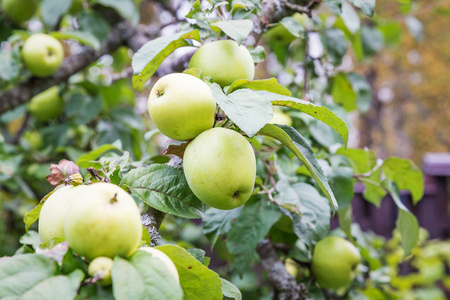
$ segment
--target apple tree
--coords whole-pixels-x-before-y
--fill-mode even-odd
[[[413,288],[422,285],[439,295],[439,291],[430,287],[437,279],[413,282],[407,290],[401,282],[410,282],[397,272],[403,260],[423,261],[417,247],[426,245],[426,235],[402,200],[400,190],[410,192],[414,205],[422,198],[424,187],[422,172],[411,160],[395,157],[378,159],[373,151],[348,146],[356,130],[350,116],[370,110],[372,94],[371,85],[353,66],[369,62],[396,35],[403,35],[402,23],[411,7],[411,0],[396,1],[407,14],[398,20],[386,20],[374,13],[376,0],[317,0],[279,1],[275,0],[183,1],[115,0],[3,0],[0,13],[0,156],[1,204],[5,217],[0,224],[0,298],[19,299],[389,299],[417,295]],[[356,183],[364,185],[364,199],[378,207],[388,193],[398,208],[397,227],[390,242],[353,224],[352,200]],[[448,249],[446,243],[435,250],[436,257]],[[339,228],[330,229],[330,219],[338,218]],[[33,39],[37,41],[33,47],[25,47]]]

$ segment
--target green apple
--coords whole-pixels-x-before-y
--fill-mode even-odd
[[[180,73],[175,73],[164,76],[157,81],[150,92],[148,103],[148,110],[151,117],[157,128],[165,135],[172,139],[182,141],[192,139],[205,130],[212,128],[214,121],[216,107],[216,103],[214,99],[210,88],[206,83],[194,76]]]
[[[151,254],[154,257],[162,261],[165,265],[169,271],[176,279],[179,283],[179,275],[175,265],[174,264],[170,258],[163,252],[155,248],[151,247],[142,247],[138,249],[140,251],[144,251]]]
[[[22,54],[25,66],[32,74],[38,77],[46,77],[52,74],[58,70],[62,63],[64,58],[64,51],[60,42],[55,38],[49,35],[41,33],[36,33],[29,37],[25,42],[22,50]]]
[[[229,40],[221,40],[208,43],[203,45],[195,52],[190,61],[189,68],[196,68],[202,70],[202,75],[211,77],[213,81],[224,87],[230,85],[235,81],[241,79],[252,80],[254,79],[255,71],[254,62],[248,49],[244,45],[239,46],[235,41]]]
[[[58,237],[63,239],[65,238],[64,231],[64,223],[68,209],[72,202],[76,199],[80,192],[87,188],[85,185],[74,186],[70,185],[68,186],[64,186],[58,189],[50,195],[44,203],[40,211],[38,229],[40,238],[42,243],[46,242],[52,238]]]
[[[336,289],[347,286],[355,277],[357,273],[357,268],[361,260],[361,256],[357,248],[350,242],[340,237],[332,236],[328,236],[316,244],[312,259],[312,272],[314,275],[318,284],[323,288],[328,289]]]
[[[64,230],[65,236],[70,248],[80,255],[86,257],[89,261],[100,256],[104,256],[112,258],[117,255],[126,257],[132,254],[138,247],[140,243],[142,234],[142,228],[140,212],[133,198],[119,186],[109,183],[100,182],[90,185],[81,192],[69,208],[64,225]]]
[[[239,133],[230,129],[217,127],[205,131],[195,138],[186,148],[184,155],[183,161],[184,172],[189,186],[195,195],[203,202],[215,208],[228,210],[242,205],[248,200],[252,193],[254,185],[256,173],[256,164],[254,152],[249,142]]]
[[[29,20],[34,14],[37,8],[37,4],[35,0],[1,0],[1,10],[16,23],[20,23]]]
[[[95,278],[100,285],[104,286],[108,286],[112,284],[111,272],[113,267],[113,261],[111,258],[107,257],[101,257],[103,256],[95,258],[92,262],[91,261],[88,267],[88,273],[91,277]]]
[[[29,104],[28,109],[33,116],[37,119],[41,121],[46,121],[57,117],[63,112],[64,108],[64,101],[59,94],[59,90],[58,86],[53,86],[48,89],[38,94],[31,99]]]
[[[289,114],[284,113],[282,110],[278,109],[274,109],[273,113],[273,117],[269,123],[273,124],[277,124],[284,125],[292,126],[292,120]]]
[[[31,150],[39,150],[43,145],[43,140],[41,135],[39,131],[36,130],[26,131],[23,137],[23,139]]]

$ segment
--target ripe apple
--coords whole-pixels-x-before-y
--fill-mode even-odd
[[[254,185],[256,173],[256,162],[254,152],[249,142],[240,134],[230,129],[217,127],[205,131],[198,136],[186,147],[183,165],[186,178],[189,186],[195,195],[203,202],[215,208],[227,210],[235,208],[242,205],[248,200],[252,193]]]
[[[151,247],[142,247],[137,250],[142,251],[144,251],[148,253],[152,254],[152,256],[162,261],[166,266],[171,273],[176,279],[179,283],[179,275],[177,270],[173,262],[172,261],[166,254],[159,250],[155,248]]]
[[[37,119],[41,121],[46,121],[57,117],[63,112],[64,108],[64,100],[60,97],[59,92],[58,86],[53,86],[48,89],[38,94],[31,99],[29,104],[28,109],[33,116]]]
[[[62,63],[64,58],[64,51],[60,42],[55,38],[49,35],[41,33],[35,33],[26,40],[22,50],[22,54],[25,66],[32,74],[38,77],[46,77],[52,74],[57,70],[58,70]]]
[[[34,14],[37,8],[37,4],[35,0],[2,0],[1,5],[1,10],[12,20],[16,23],[20,23],[29,20]]]
[[[312,271],[315,276],[317,282],[322,288],[329,289],[336,289],[347,286],[355,277],[357,273],[357,268],[361,258],[361,256],[357,248],[350,242],[340,237],[332,236],[328,236],[316,244],[312,259]]]
[[[91,277],[96,278],[98,283],[103,286],[108,286],[112,284],[111,272],[113,267],[113,261],[111,258],[107,257],[101,257],[103,256],[95,258],[89,265],[88,268],[88,273]]]
[[[284,125],[292,126],[292,120],[289,114],[284,113],[282,110],[278,109],[274,109],[273,113],[273,117],[269,123],[273,124],[277,124]]]
[[[126,192],[117,185],[102,182],[90,185],[81,192],[69,208],[64,226],[64,230],[65,236],[70,248],[80,255],[86,257],[89,261],[100,256],[104,256],[112,258],[117,255],[126,257],[132,254],[138,247],[140,243],[142,235],[142,229],[140,213],[138,208],[133,198]]]
[[[203,81],[191,75],[179,73],[175,73],[164,76],[157,81],[150,92],[148,104],[148,110],[151,117],[157,128],[164,134],[172,139],[182,141],[192,139],[205,130],[212,128],[214,121],[216,106],[210,87]]]
[[[248,49],[244,45],[239,46],[235,41],[229,40],[221,40],[208,43],[203,45],[195,52],[190,61],[189,68],[196,68],[202,70],[202,75],[211,77],[213,81],[224,87],[230,85],[236,80],[242,79],[253,80],[255,72],[254,62]]]
[[[70,185],[68,186],[64,186],[52,193],[47,199],[42,207],[40,212],[38,229],[40,238],[43,243],[54,237],[65,238],[64,231],[64,223],[69,207],[79,194],[82,191],[87,187],[84,185],[74,186]]]

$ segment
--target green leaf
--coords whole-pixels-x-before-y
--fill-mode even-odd
[[[254,63],[258,63],[263,62],[266,58],[266,53],[264,47],[260,45],[259,45],[255,48],[248,48],[249,51],[254,62]]]
[[[293,222],[294,233],[305,243],[310,245],[312,241],[317,241],[322,239],[329,233],[329,224],[331,216],[330,207],[326,198],[320,195],[316,189],[310,185],[305,183],[296,183],[291,185],[287,178],[283,178],[277,182],[276,188],[279,193],[275,199],[283,208],[283,213],[289,217]]]
[[[214,83],[211,87],[212,92],[216,102],[229,118],[243,131],[250,137],[252,137],[267,123],[272,119],[272,104],[268,100],[261,97],[258,92],[247,89],[238,90],[228,95],[224,94],[221,88],[218,84]]]
[[[333,28],[325,30],[322,41],[333,64],[336,66],[341,64],[343,56],[346,54],[348,46],[347,41],[343,32],[340,29]]]
[[[38,220],[40,213],[41,210],[43,205],[50,195],[55,191],[51,191],[51,192],[44,196],[41,200],[39,204],[31,210],[29,212],[25,213],[23,220],[25,224],[25,231],[28,231],[31,226]]]
[[[221,210],[213,208],[209,208],[205,213],[205,216],[202,222],[203,226],[204,234],[207,236],[211,243],[211,247],[215,247],[214,246],[220,236],[225,234],[230,230],[231,225],[240,214],[243,208],[243,206],[230,210]]]
[[[57,23],[63,14],[69,9],[72,4],[72,0],[61,1],[59,0],[42,0],[40,7],[41,14],[43,22],[49,27],[54,27]]]
[[[66,31],[62,32],[51,32],[50,35],[58,39],[73,39],[83,44],[85,44],[91,47],[95,50],[99,50],[101,46],[100,42],[99,41],[93,34],[89,32],[77,31]]]
[[[85,32],[89,32],[96,37],[99,42],[102,43],[106,41],[109,33],[110,28],[108,23],[101,14],[95,11],[85,10],[77,15],[77,21],[79,25],[81,30]]]
[[[249,89],[238,90],[225,96],[222,92],[219,86],[213,85],[212,88],[213,94],[218,104],[230,118],[234,122],[250,137],[251,137],[263,126],[272,119],[272,109],[268,106],[267,102],[277,105],[284,106],[299,110],[325,123],[338,132],[344,140],[345,145],[348,139],[348,129],[344,121],[343,121],[327,108],[323,106],[316,105],[296,98],[261,90],[257,91],[253,91]]]
[[[315,156],[314,152],[311,147],[306,141],[294,128],[283,125],[266,124],[257,134],[268,136],[277,139],[286,146],[297,156],[307,169],[329,201],[334,212],[338,207],[338,205],[334,195],[329,185],[326,177]]]
[[[98,3],[106,7],[110,7],[117,11],[118,14],[125,18],[129,20],[133,26],[134,26],[138,25],[139,21],[139,12],[136,7],[133,1],[131,0],[97,0],[97,4]]]
[[[178,246],[164,245],[155,248],[165,253],[172,260],[176,267],[180,278],[180,283],[184,293],[184,299],[189,300],[193,299],[198,300],[222,300],[222,283],[217,273],[209,269],[193,257],[184,249]]]
[[[342,4],[342,8],[341,17],[347,29],[353,34],[357,32],[360,29],[361,23],[360,19],[358,15],[352,6],[345,1],[343,1]]]
[[[370,85],[365,78],[361,75],[355,72],[347,73],[348,78],[350,81],[353,89],[356,93],[357,97],[356,104],[359,109],[361,113],[366,113],[370,108],[372,97],[372,90]]]
[[[228,89],[226,94],[230,94],[235,91],[239,89],[249,89],[257,91],[267,91],[269,92],[287,96],[291,96],[291,92],[286,88],[278,82],[276,78],[269,78],[271,79],[254,80],[252,81],[244,79],[234,81]]]
[[[354,180],[352,176],[353,174],[353,169],[346,167],[338,167],[332,169],[330,184],[334,194],[337,200],[340,210],[350,205],[354,195]]]
[[[402,26],[400,22],[396,20],[391,20],[387,21],[377,25],[378,29],[382,32],[384,38],[383,39],[386,45],[393,46],[395,46],[399,44],[401,40],[403,31]]]
[[[263,96],[267,96],[271,101],[273,105],[277,105],[295,109],[307,114],[320,121],[326,124],[335,130],[343,139],[344,145],[346,145],[348,141],[348,135],[349,133],[348,128],[345,122],[329,109],[327,107],[314,104],[310,102],[291,97],[288,97],[271,93],[264,92],[260,92]]]
[[[187,252],[193,257],[197,260],[204,265],[205,265],[205,256],[206,252],[204,250],[196,248],[189,248],[191,249],[187,249]]]
[[[38,232],[31,230],[29,231],[28,231],[22,236],[20,238],[19,242],[23,245],[30,245],[35,249],[37,249],[39,246],[41,242],[40,237]]]
[[[373,16],[376,0],[349,0],[352,4],[360,9],[362,13],[367,15],[371,17]]]
[[[353,89],[352,85],[348,78],[346,74],[341,72],[336,75],[332,78],[332,84],[331,95],[335,103],[342,105],[345,109],[345,110],[349,112],[355,110],[356,108],[357,95]]]
[[[60,275],[51,277],[42,281],[22,295],[21,295],[20,299],[27,300],[44,300],[53,299],[70,300],[74,299],[77,294],[77,292],[82,280],[84,279],[84,273],[80,270],[76,270],[67,276]]]
[[[14,81],[18,78],[20,71],[20,64],[21,64],[19,52],[18,47],[14,47],[11,52],[1,51],[0,54],[0,76],[1,80],[9,81],[10,82]]]
[[[183,293],[180,285],[174,276],[167,267],[164,262],[148,253],[144,251],[136,251],[128,261],[119,257],[115,257],[112,271],[113,291],[115,299],[120,300],[125,300],[134,299],[138,300],[153,299],[183,299]]]
[[[122,150],[113,145],[107,144],[105,144],[85,154],[81,155],[78,159],[76,163],[80,168],[84,168],[84,165],[99,158],[99,157],[112,150],[114,150],[122,152]]]
[[[351,226],[353,217],[353,210],[351,205],[349,205],[344,208],[339,210],[338,213],[339,226],[345,233],[349,239],[353,242],[354,240],[351,230]]]
[[[203,218],[204,203],[197,199],[190,189],[182,170],[163,164],[153,164],[147,167],[137,168],[126,174],[122,180],[121,185],[126,185],[134,195],[140,199],[145,203],[153,207],[166,213],[169,213],[182,218]]]
[[[235,285],[228,281],[222,278],[220,278],[222,282],[222,292],[225,297],[231,298],[237,300],[242,300],[242,295],[240,291]]]
[[[372,28],[367,26],[363,26],[361,30],[361,37],[364,54],[367,56],[372,56],[374,55],[380,50],[384,47],[384,38],[382,33],[378,28],[374,27]]]
[[[263,199],[245,206],[238,218],[232,223],[226,241],[229,252],[234,255],[236,269],[239,273],[243,273],[248,267],[254,257],[257,244],[264,239],[273,224],[277,222],[281,215],[281,213],[277,207],[271,203]]]
[[[408,256],[411,252],[413,248],[417,245],[419,238],[419,227],[418,222],[415,216],[407,209],[405,205],[401,202],[400,195],[397,185],[393,181],[387,180],[383,183],[389,192],[398,208],[398,216],[396,222],[396,226],[400,233],[402,239],[401,243],[404,250],[404,257]]]
[[[424,189],[424,180],[422,172],[419,168],[412,160],[395,157],[390,157],[384,161],[382,168],[385,175],[389,179],[395,182],[399,189],[403,190],[405,189],[410,191],[413,199],[413,203],[415,204],[423,197]]]
[[[154,73],[166,57],[178,48],[186,46],[191,46],[186,39],[193,39],[200,42],[199,30],[189,30],[187,31],[182,31],[176,34],[160,37],[144,44],[134,55],[132,61],[132,66],[134,74],[133,79],[133,85],[136,90],[141,91],[146,82]]]
[[[386,191],[381,187],[381,169],[380,169],[376,171],[368,178],[367,179],[363,178],[360,179],[363,184],[364,184],[365,188],[364,193],[363,191],[363,196],[365,199],[379,208],[381,204],[381,202],[385,196],[386,195]]]
[[[220,28],[224,33],[236,41],[240,45],[244,39],[248,36],[251,31],[253,27],[253,22],[250,20],[230,20],[226,21],[218,21],[211,24],[212,29],[214,30],[214,27]]]
[[[329,7],[332,12],[337,15],[341,14],[342,0],[325,0],[324,3],[325,5]]]
[[[298,38],[303,36],[305,29],[301,23],[293,17],[284,17],[280,22],[280,24],[286,28],[291,34]]]
[[[55,274],[57,267],[56,262],[46,256],[38,254],[21,254],[0,261],[0,299],[23,299],[22,296],[42,282],[44,282]]]
[[[421,41],[423,39],[423,35],[424,27],[422,23],[416,18],[413,16],[410,15],[405,18],[405,20],[406,24],[411,34],[417,41]]]

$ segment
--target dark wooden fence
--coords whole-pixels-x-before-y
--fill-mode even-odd
[[[420,226],[428,230],[431,239],[450,239],[450,153],[429,153],[424,156],[422,167],[425,177],[425,186],[424,197],[414,207],[411,200],[410,193],[401,191],[401,200],[411,211],[417,218]],[[363,185],[356,185],[354,198],[352,202],[355,222],[359,223],[363,230],[371,230],[378,234],[386,237],[390,237],[395,226],[395,222],[397,217],[397,208],[390,196],[386,196],[383,200],[379,208],[364,200],[362,196],[363,189]],[[336,227],[338,223],[336,219],[332,219],[332,227]]]

